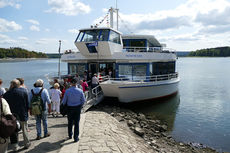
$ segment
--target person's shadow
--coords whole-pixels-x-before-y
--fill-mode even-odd
[[[47,142],[42,142],[36,146],[32,149],[30,151],[30,148],[26,150],[23,148],[20,149],[16,152],[22,152],[20,151],[27,153],[41,153],[53,151],[57,151],[57,150],[61,149],[62,145],[63,147],[62,143],[66,140],[63,139],[53,143]],[[8,153],[13,153],[15,152],[11,150],[10,149]]]

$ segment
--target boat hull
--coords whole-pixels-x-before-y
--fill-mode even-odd
[[[122,102],[127,103],[152,99],[163,97],[174,94],[178,91],[179,78],[175,78],[175,79],[153,82],[135,82],[117,81],[113,81],[109,80],[102,83],[100,85],[103,91],[104,95],[104,96],[111,97],[117,97],[121,103]]]

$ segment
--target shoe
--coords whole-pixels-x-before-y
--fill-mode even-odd
[[[79,140],[79,138],[78,138],[74,140],[74,142],[78,142]]]
[[[28,149],[31,145],[31,143],[29,143],[23,147],[25,148],[23,149]]]
[[[41,138],[41,136],[37,136],[36,140],[40,140]]]
[[[45,137],[49,137],[51,134],[49,132],[45,135],[43,136]]]
[[[55,117],[55,114],[53,112],[52,116]]]
[[[18,144],[14,144],[13,149],[14,152],[17,152],[19,149],[20,148]]]

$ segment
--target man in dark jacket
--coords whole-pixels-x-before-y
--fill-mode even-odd
[[[15,114],[16,116],[19,120],[22,128],[24,143],[24,147],[25,149],[29,148],[30,144],[30,142],[28,138],[28,133],[26,129],[27,128],[28,112],[29,107],[28,98],[28,94],[25,89],[21,88],[18,87],[20,87],[20,83],[19,80],[15,79],[11,81],[11,85],[9,91],[6,92],[3,97],[6,99],[10,107],[12,114]],[[19,147],[18,144],[18,133],[14,133],[16,134],[10,137],[11,141],[11,142],[14,146],[14,151],[17,151]]]

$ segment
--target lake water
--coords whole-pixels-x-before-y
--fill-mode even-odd
[[[177,141],[201,143],[216,149],[219,151],[226,151],[230,152],[230,76],[230,58],[179,58],[177,62],[177,70],[179,73],[181,80],[179,86],[179,93],[175,96],[167,99],[159,100],[154,102],[141,105],[134,109],[137,111],[156,116],[168,123],[172,135]],[[22,77],[25,79],[25,83],[30,90],[33,86],[33,84],[39,77],[45,81],[45,87],[49,89],[49,85],[44,75],[51,72],[57,72],[58,62],[57,58],[50,60],[35,60],[26,62],[8,63],[0,63],[0,78],[4,80],[3,87],[9,87],[9,82],[16,77]],[[67,63],[61,63],[61,71],[67,71]]]
[[[50,59],[48,60],[33,60],[25,62],[16,62],[4,63],[0,63],[0,78],[3,79],[3,87],[8,88],[9,88],[10,82],[12,80],[16,78],[20,78],[20,77],[24,78],[25,82],[25,85],[30,89],[34,88],[33,87],[33,85],[38,78],[42,79],[45,81],[44,86],[47,88],[51,87],[50,86],[45,76],[46,74],[51,73],[58,72],[58,59]],[[65,63],[61,63],[61,71],[67,71],[67,64]]]

